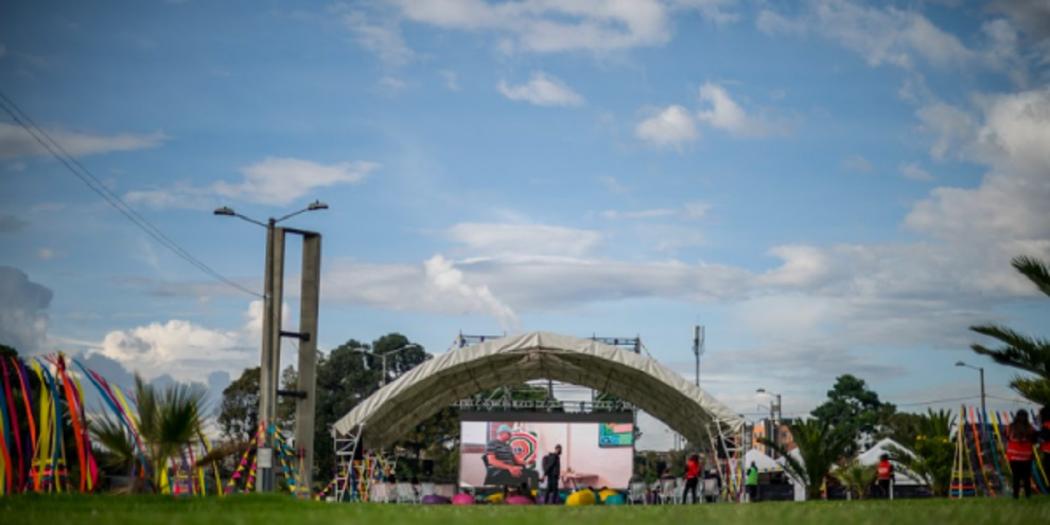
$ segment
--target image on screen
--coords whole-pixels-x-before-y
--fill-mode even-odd
[[[518,487],[524,484],[533,488],[539,488],[543,469],[543,459],[559,445],[563,448],[560,460],[560,485],[566,487],[625,488],[629,485],[633,467],[633,423],[518,421],[461,421],[460,486],[467,488],[498,487]]]

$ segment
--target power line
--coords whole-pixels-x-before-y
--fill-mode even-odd
[[[0,107],[24,130],[91,190],[99,196],[131,222],[160,244],[207,275],[239,291],[263,299],[261,294],[237,283],[221,274],[191,254],[132,208],[117,195],[111,191],[81,163],[40,127],[11,99],[0,90]]]

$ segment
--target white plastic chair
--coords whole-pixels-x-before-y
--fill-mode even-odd
[[[397,503],[419,503],[419,498],[415,489],[411,483],[403,482],[398,482],[396,485]]]
[[[645,482],[632,482],[629,487],[629,492],[628,503],[633,504],[640,503],[644,504],[645,500],[647,485]]]
[[[660,494],[662,503],[678,503],[679,501],[677,487],[677,479],[665,479],[660,481]]]
[[[437,493],[436,484],[432,482],[421,482],[421,488],[419,493],[420,497],[435,494]]]

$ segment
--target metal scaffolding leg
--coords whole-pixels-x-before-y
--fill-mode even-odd
[[[346,501],[348,489],[352,491],[350,484],[354,477],[353,462],[359,446],[363,428],[358,426],[345,436],[334,435],[334,446],[336,458],[336,476],[334,480],[336,501],[342,502]]]

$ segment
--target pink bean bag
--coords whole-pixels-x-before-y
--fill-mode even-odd
[[[475,501],[473,496],[467,493],[462,492],[453,496],[451,501],[453,505],[474,505]]]
[[[509,505],[533,505],[534,503],[532,499],[526,496],[522,495],[513,495],[506,498],[505,503]]]

